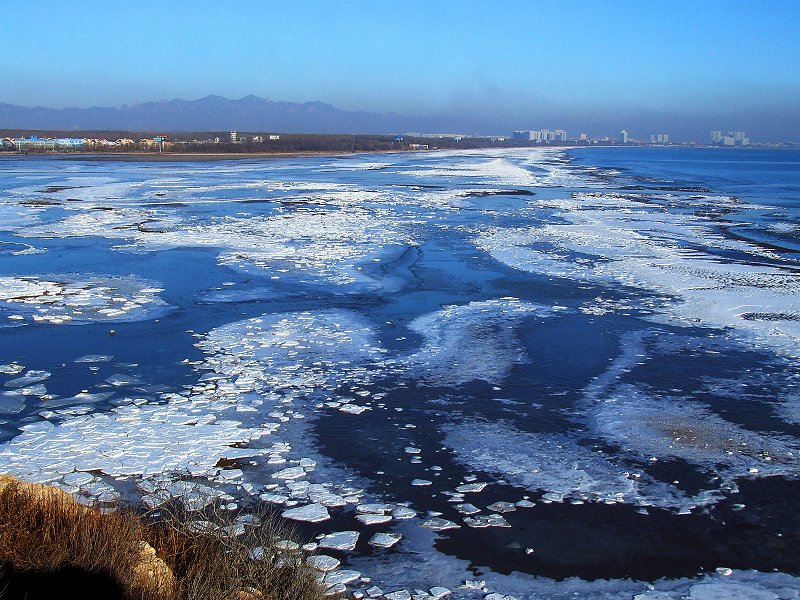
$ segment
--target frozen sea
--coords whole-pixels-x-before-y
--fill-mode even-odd
[[[89,502],[111,507],[121,499],[153,506],[178,497],[202,519],[202,507],[211,500],[228,508],[244,527],[251,511],[265,504],[292,523],[329,587],[374,597],[539,598],[800,598],[800,152],[758,149],[588,148],[414,153],[167,163],[36,157],[0,158],[0,472],[60,486]]]

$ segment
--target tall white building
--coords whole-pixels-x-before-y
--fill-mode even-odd
[[[238,140],[238,132],[235,130],[231,130],[230,135],[230,139],[231,143],[236,144]]]
[[[621,144],[627,144],[628,142],[628,132],[624,129],[620,131],[618,139]]]
[[[712,130],[710,134],[711,143],[719,143],[723,140],[722,132],[721,130]]]

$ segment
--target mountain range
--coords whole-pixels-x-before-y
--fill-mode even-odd
[[[232,129],[263,132],[272,131],[291,133],[342,133],[387,134],[411,130],[422,131],[439,130],[448,123],[441,118],[404,116],[394,113],[377,113],[348,111],[320,102],[299,103],[276,101],[251,95],[238,99],[228,99],[221,96],[212,95],[193,101],[179,99],[165,100],[113,107],[63,108],[27,107],[0,102],[0,129],[72,130],[189,131],[226,131]]]

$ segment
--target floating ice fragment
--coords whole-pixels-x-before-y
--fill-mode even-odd
[[[452,594],[451,590],[445,587],[437,586],[430,589],[430,594],[433,600],[439,600]]]
[[[369,503],[361,504],[356,506],[356,511],[360,513],[381,515],[385,514],[393,509],[393,505],[389,504]]]
[[[498,527],[510,527],[510,525],[500,514],[492,514],[490,515],[481,515],[470,517],[464,517],[464,523],[473,528]]]
[[[386,600],[411,600],[412,596],[410,592],[406,590],[400,590],[389,593],[383,595]]]
[[[325,585],[329,586],[346,585],[355,581],[361,577],[361,573],[359,571],[349,570],[343,570],[327,574],[324,580]]]
[[[295,467],[289,467],[277,472],[272,474],[272,478],[277,479],[290,480],[299,479],[305,477],[307,474],[306,470],[300,466]]]
[[[75,359],[74,363],[93,363],[110,362],[114,357],[110,355],[106,355],[90,354],[89,355],[85,355]]]
[[[6,381],[4,385],[7,387],[16,388],[20,388],[29,386],[33,384],[39,383],[47,379],[51,376],[51,372],[40,370],[30,370],[21,377]]]
[[[412,486],[430,486],[432,483],[432,481],[423,479],[413,479],[411,483]]]
[[[282,515],[285,518],[298,521],[311,522],[319,522],[327,520],[330,518],[327,508],[320,504],[316,503],[300,507],[289,509],[283,512]]]
[[[476,482],[478,483],[473,483],[461,485],[456,487],[456,491],[462,493],[477,493],[482,491],[488,484],[484,482]]]
[[[364,406],[351,404],[345,404],[338,409],[342,412],[355,415],[358,415],[370,409]]]
[[[392,517],[389,515],[365,514],[360,514],[356,516],[357,520],[366,525],[373,525],[386,523],[391,521]]]
[[[17,363],[6,364],[0,365],[0,374],[9,375],[17,375],[25,370],[24,366]]]
[[[318,555],[307,557],[306,563],[313,568],[319,571],[326,572],[331,571],[339,567],[342,562],[333,557],[327,555],[323,555]]]
[[[399,542],[402,538],[402,534],[392,533],[375,533],[368,542],[372,546],[384,548],[390,548]]]
[[[423,521],[419,526],[436,531],[441,531],[451,529],[460,528],[460,525],[448,520],[437,517]]]
[[[392,509],[392,515],[394,519],[401,520],[405,520],[414,518],[417,516],[417,512],[410,508],[403,506],[398,506]]]
[[[496,502],[487,506],[488,510],[494,511],[499,513],[512,512],[516,510],[516,506],[512,503],[508,502]]]
[[[469,515],[476,514],[480,512],[480,510],[472,504],[468,503],[459,504],[455,505],[456,510],[460,513],[465,515]]]
[[[355,531],[342,531],[324,535],[320,538],[317,545],[321,548],[327,548],[336,550],[351,551],[355,548],[357,541],[359,537],[359,533]]]

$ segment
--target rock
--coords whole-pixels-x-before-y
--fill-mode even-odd
[[[173,594],[177,583],[172,571],[164,561],[157,556],[154,548],[144,541],[140,541],[138,547],[134,550],[137,555],[137,562],[132,569],[133,581],[133,587],[139,590],[150,592],[155,592],[162,596],[169,597]]]

